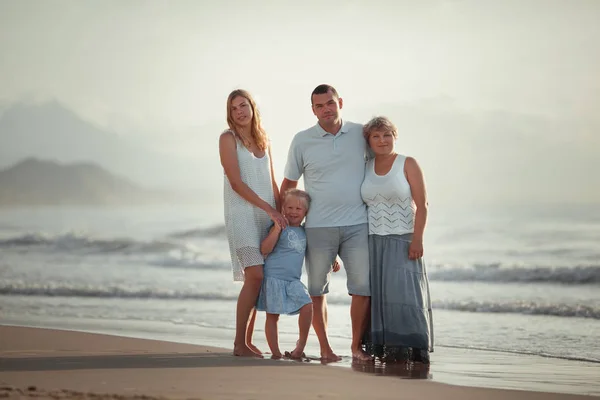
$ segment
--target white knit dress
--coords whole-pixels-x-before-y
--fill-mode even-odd
[[[267,213],[243,199],[233,190],[227,176],[224,174],[224,216],[232,263],[234,281],[244,281],[244,269],[249,266],[264,265],[264,259],[260,252],[260,243],[267,236],[271,221]],[[275,201],[272,183],[269,154],[267,150],[262,158],[258,158],[242,144],[236,135],[237,158],[242,181],[261,198],[275,208]]]

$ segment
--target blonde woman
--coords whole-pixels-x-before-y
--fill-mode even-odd
[[[366,165],[365,176],[361,189],[362,197],[367,206],[369,229],[369,253],[371,296],[371,327],[367,347],[368,352],[384,361],[411,361],[429,364],[429,352],[433,351],[433,322],[428,279],[423,258],[423,237],[427,219],[427,197],[423,174],[415,159],[397,153],[395,146],[398,133],[393,123],[385,117],[375,117],[364,126],[364,135],[374,156]]]
[[[260,114],[251,94],[244,90],[234,90],[227,98],[227,121],[229,129],[221,134],[219,142],[220,159],[224,170],[224,206],[225,222],[232,263],[234,281],[244,281],[238,298],[236,313],[236,331],[233,354],[237,356],[253,356],[262,357],[260,350],[251,343],[256,313],[255,306],[263,279],[263,269],[264,259],[260,249],[261,242],[268,233],[269,227],[273,223],[282,229],[286,227],[286,220],[279,211],[279,192],[274,176],[268,137],[261,124]]]

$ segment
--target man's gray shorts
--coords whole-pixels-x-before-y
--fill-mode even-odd
[[[308,280],[308,288],[310,296],[320,296],[329,292],[329,284],[333,262],[338,254],[342,260],[347,276],[347,288],[350,295],[370,296],[368,238],[368,223],[356,225],[339,227],[305,228],[307,239],[306,265]]]

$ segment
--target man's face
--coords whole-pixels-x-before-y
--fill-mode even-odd
[[[343,101],[341,98],[337,98],[330,90],[326,94],[314,94],[312,97],[312,109],[314,114],[322,124],[328,125],[337,122],[339,119],[339,112],[343,105]]]

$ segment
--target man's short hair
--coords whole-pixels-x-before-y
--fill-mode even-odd
[[[321,84],[316,87],[311,94],[311,104],[313,104],[313,95],[320,94],[325,94],[331,91],[331,93],[335,96],[333,97],[339,98],[338,92],[336,90],[333,86],[326,84]]]

